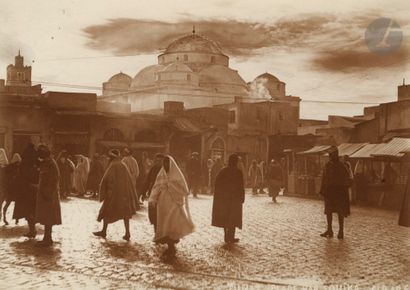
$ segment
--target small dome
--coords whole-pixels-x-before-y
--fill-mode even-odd
[[[108,81],[110,83],[116,83],[127,84],[129,85],[131,83],[132,79],[130,76],[121,72],[111,77]]]
[[[156,74],[160,71],[164,69],[164,65],[152,65],[144,68],[139,72],[137,73],[132,81],[131,85],[131,89],[132,88],[156,85],[155,84],[156,80]]]
[[[267,73],[262,74],[255,78],[255,80],[264,79],[265,79],[269,82],[280,82],[280,80],[278,78],[271,74],[266,72]]]
[[[192,35],[185,36],[178,39],[173,42],[166,48],[165,53],[186,52],[200,52],[204,53],[223,54],[221,49],[217,43],[202,36],[195,34],[190,34]]]

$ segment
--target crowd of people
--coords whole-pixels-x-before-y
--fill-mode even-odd
[[[190,213],[188,197],[191,193],[195,198],[201,190],[202,175],[201,164],[198,153],[193,153],[186,164],[185,175],[172,156],[158,153],[152,161],[145,152],[140,165],[127,148],[122,151],[111,149],[106,156],[95,155],[91,161],[81,155],[75,156],[74,162],[64,149],[55,158],[47,145],[30,143],[21,156],[15,153],[9,163],[5,150],[0,148],[0,208],[6,200],[3,216],[4,222],[8,224],[5,214],[10,203],[15,202],[13,217],[17,222],[21,219],[26,219],[29,231],[24,235],[29,238],[36,238],[36,223],[44,224],[44,235],[42,240],[37,242],[35,246],[46,247],[53,244],[52,226],[62,224],[60,198],[65,198],[74,191],[81,196],[87,193],[91,196],[98,196],[102,203],[97,219],[102,225],[102,230],[93,233],[96,237],[106,238],[109,224],[122,220],[125,228],[124,240],[129,241],[131,237],[130,220],[145,200],[148,200],[148,218],[154,229],[154,243],[167,244],[167,249],[163,254],[163,259],[174,259],[176,252],[176,245],[180,239],[193,232],[194,226]],[[221,159],[208,160],[206,164],[207,184],[208,189],[213,195],[212,226],[223,228],[225,243],[236,243],[240,241],[235,235],[236,228],[242,229],[242,215],[246,184],[252,188],[253,194],[264,193],[264,187],[268,188],[272,201],[276,202],[277,195],[283,186],[283,166],[273,158],[266,167],[264,162],[253,162],[247,171],[242,160],[236,153],[228,157],[228,164],[224,165]],[[354,179],[352,171],[347,162],[339,157],[337,147],[332,147],[329,153],[329,161],[325,166],[323,173],[320,194],[324,196],[325,213],[327,221],[327,229],[321,236],[329,238],[333,237],[332,214],[337,213],[339,222],[338,239],[344,239],[344,218],[350,215],[349,189]],[[400,224],[408,226],[409,197],[409,186],[407,186],[405,208],[401,213]]]

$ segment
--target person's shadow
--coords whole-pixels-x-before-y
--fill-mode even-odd
[[[35,247],[37,241],[32,239],[28,239],[19,243],[18,241],[10,243],[10,247],[17,257],[21,260],[27,260],[28,263],[36,265],[40,267],[56,269],[61,265],[57,264],[61,257],[61,251],[59,248],[59,242],[54,242],[53,246],[47,247]],[[33,261],[33,257],[34,259],[34,264]]]
[[[26,233],[28,232],[28,229],[26,225],[6,226],[5,225],[0,227],[0,237],[3,238],[8,239],[12,238],[21,237]],[[43,230],[37,229],[37,233],[40,235],[44,234],[43,233]]]

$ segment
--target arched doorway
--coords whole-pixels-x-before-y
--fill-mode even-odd
[[[213,159],[221,158],[222,161],[225,161],[225,143],[223,139],[219,137],[218,138],[214,140],[211,146],[210,153],[210,157]]]

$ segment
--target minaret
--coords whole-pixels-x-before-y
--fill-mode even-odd
[[[193,34],[197,33],[196,32],[195,29],[195,25],[193,25],[192,35]]]
[[[18,50],[18,54],[15,58],[15,67],[18,68],[23,68],[24,66],[24,57],[22,57],[20,53],[20,49]]]
[[[21,54],[20,49],[17,56],[15,56],[15,64],[13,65],[9,65],[7,68],[7,80],[6,85],[9,86],[31,86],[31,66],[24,66],[24,58]]]

